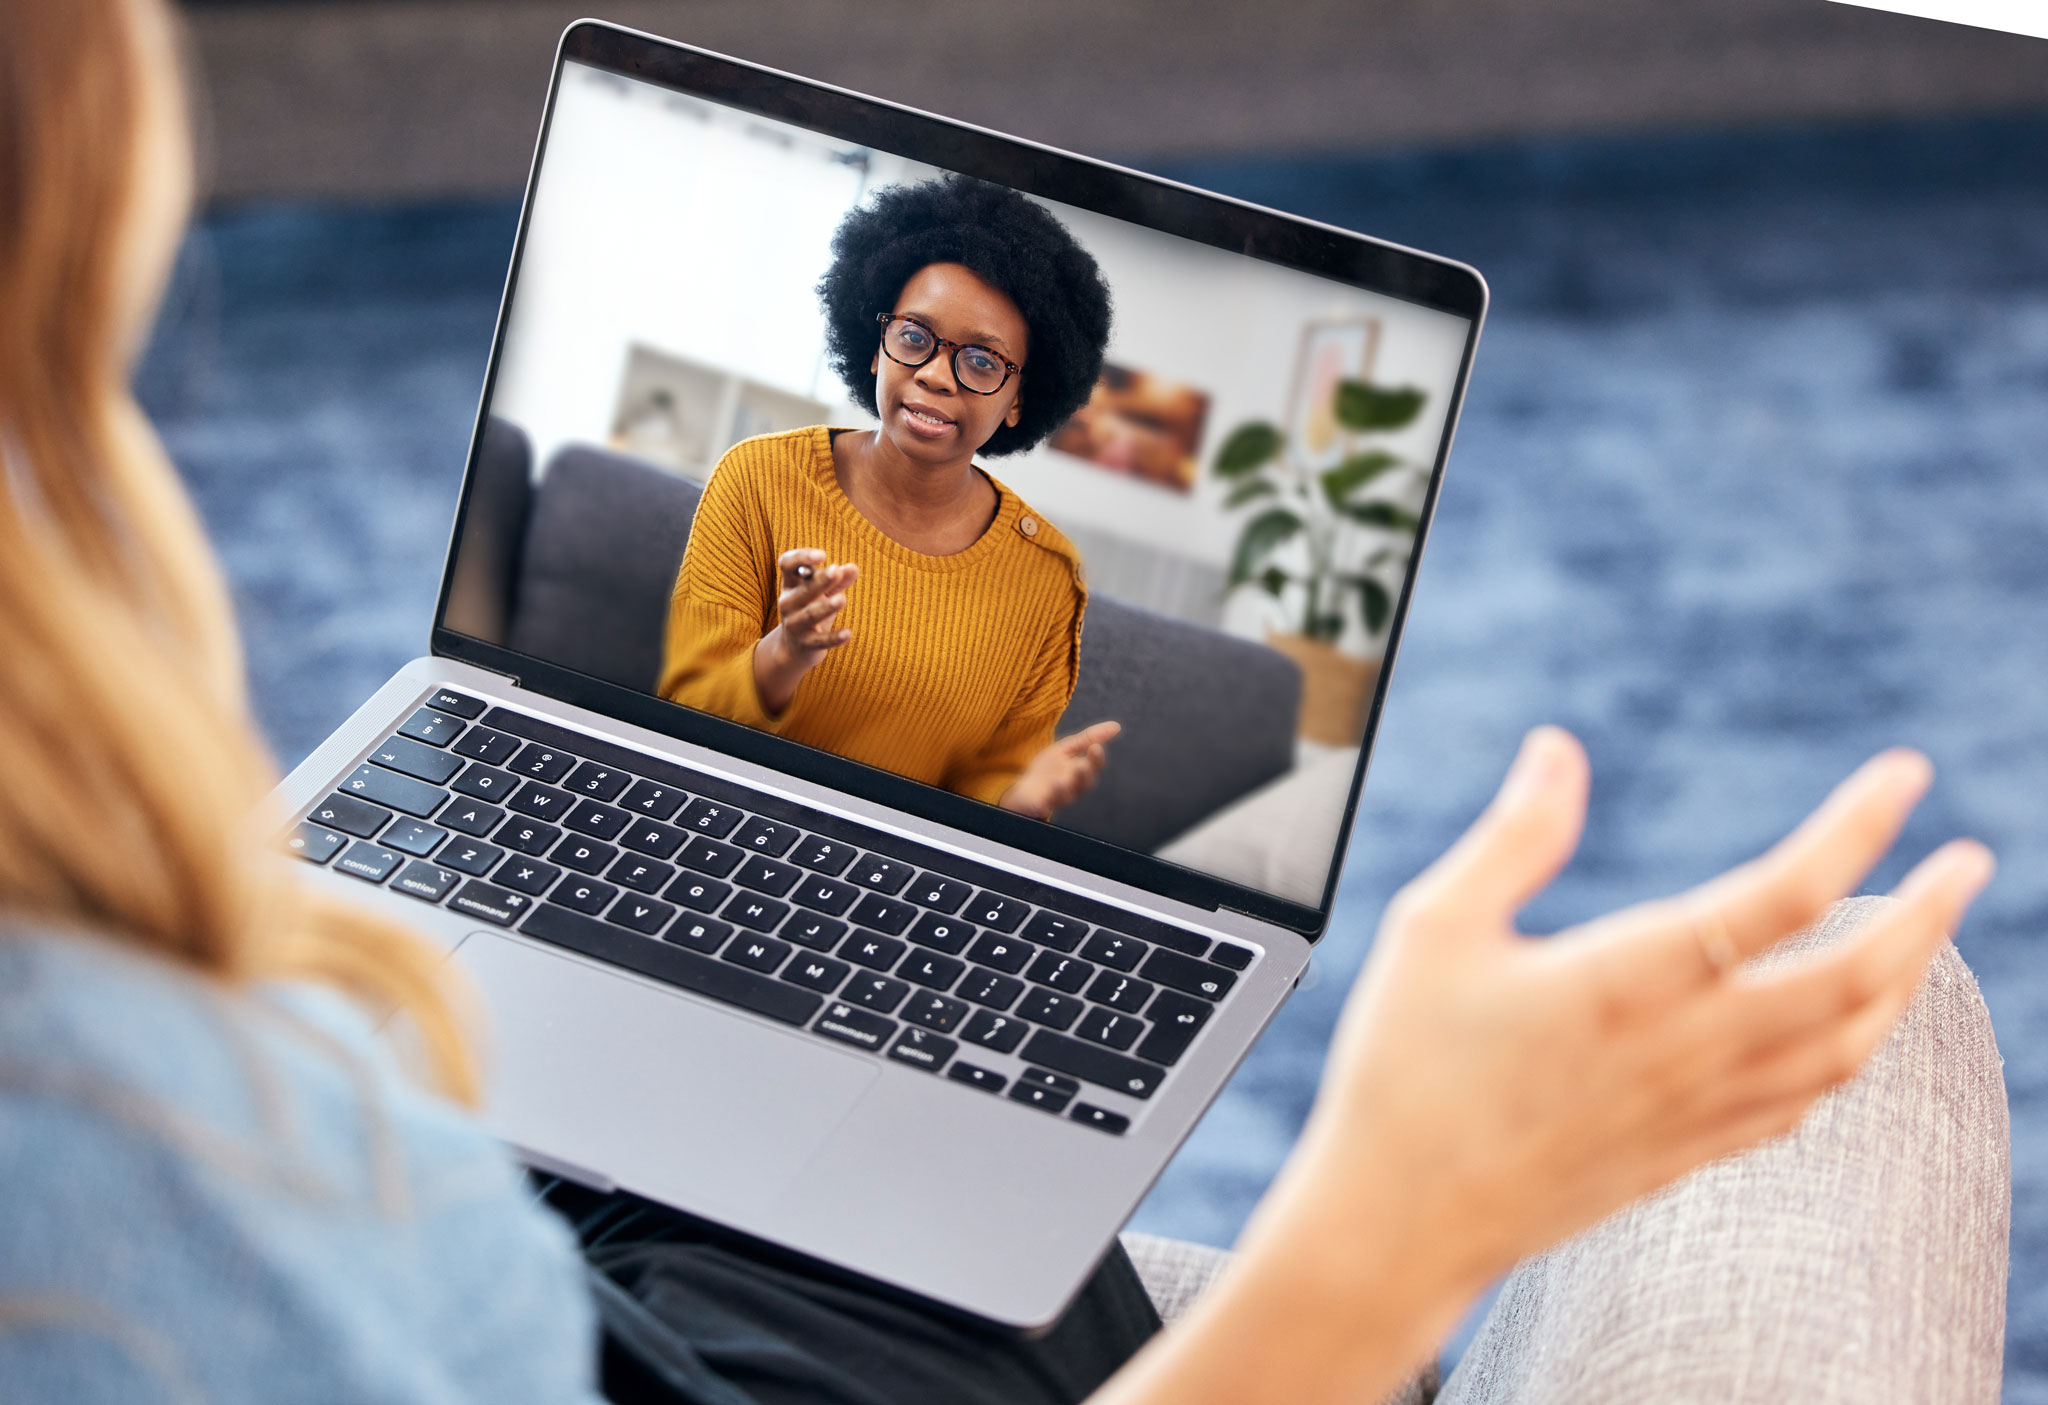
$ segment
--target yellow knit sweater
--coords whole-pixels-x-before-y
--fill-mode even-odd
[[[1072,544],[998,481],[999,507],[991,527],[969,548],[948,556],[921,555],[888,537],[861,515],[839,487],[827,426],[744,440],[722,457],[702,497],[672,600],[659,690],[663,697],[974,798],[996,803],[1035,753],[1049,743],[1075,686],[1086,595],[1079,554]],[[753,648],[776,625],[777,557],[796,547],[822,549],[832,561],[861,567],[838,622],[853,635],[805,675],[781,716],[767,715],[753,679]]]

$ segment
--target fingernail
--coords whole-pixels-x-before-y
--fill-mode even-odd
[[[1990,880],[1996,872],[1996,858],[1990,849],[1979,841],[1967,839],[1951,842],[1949,863],[1955,873],[1956,881],[1969,887],[1973,893],[1981,890]]]
[[[1506,789],[1516,799],[1540,795],[1562,781],[1565,771],[1565,752],[1560,729],[1546,725],[1532,729],[1525,737],[1510,770]]]

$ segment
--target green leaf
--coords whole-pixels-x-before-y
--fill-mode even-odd
[[[1230,478],[1241,477],[1275,458],[1284,444],[1284,438],[1278,428],[1268,422],[1253,422],[1241,426],[1228,437],[1217,455],[1214,468],[1220,475]]]
[[[1310,619],[1307,623],[1307,632],[1311,638],[1331,642],[1336,641],[1342,632],[1344,622],[1341,615],[1328,614]]]
[[[1246,523],[1237,543],[1229,584],[1232,588],[1250,581],[1266,556],[1300,532],[1304,525],[1302,518],[1289,508],[1275,506],[1266,510]]]
[[[1319,476],[1326,498],[1333,507],[1342,510],[1348,496],[1400,464],[1401,460],[1383,452],[1373,451],[1352,456]]]
[[[1277,567],[1268,567],[1259,577],[1259,584],[1270,595],[1276,599],[1280,597],[1291,577],[1284,571]]]
[[[1335,419],[1353,431],[1386,431],[1406,427],[1418,416],[1426,400],[1426,393],[1417,388],[1383,389],[1362,381],[1346,380],[1339,383],[1334,406]]]
[[[1346,574],[1339,578],[1344,585],[1356,591],[1359,597],[1361,612],[1370,635],[1380,634],[1390,616],[1392,601],[1389,592],[1379,581],[1368,575]]]
[[[1278,490],[1275,484],[1268,478],[1261,477],[1246,480],[1234,487],[1226,499],[1225,509],[1233,509],[1257,498],[1275,494]]]
[[[1371,502],[1362,504],[1342,504],[1338,510],[1349,519],[1362,525],[1412,533],[1420,527],[1419,519],[1412,513],[1394,504],[1386,502]]]

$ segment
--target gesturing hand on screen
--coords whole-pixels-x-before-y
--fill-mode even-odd
[[[1001,807],[1042,819],[1049,819],[1054,812],[1074,802],[1092,788],[1107,759],[1106,744],[1121,733],[1121,723],[1106,720],[1051,743],[1034,756],[1016,782],[1005,792],[1000,801]]]
[[[773,715],[787,707],[801,678],[832,650],[851,640],[851,631],[838,625],[839,612],[845,607],[847,590],[858,578],[859,566],[849,563],[830,563],[822,550],[796,547],[779,555],[777,563],[780,588],[777,604],[779,622],[756,647],[754,658],[755,682],[765,709]]]

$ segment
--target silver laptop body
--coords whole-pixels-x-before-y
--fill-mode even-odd
[[[1465,267],[603,24],[580,22],[562,38],[431,643],[290,774],[281,791],[310,880],[393,910],[449,950],[489,1012],[487,1123],[532,1166],[602,1189],[624,1189],[802,1258],[1021,1330],[1047,1326],[1067,1304],[1299,978],[1323,929],[1485,304],[1484,284]],[[598,101],[628,103],[651,140],[688,141],[690,129],[876,153],[861,179],[895,159],[1002,182],[1052,204],[1086,239],[1099,218],[1206,258],[1229,257],[1388,305],[1361,346],[1366,318],[1304,319],[1301,341],[1275,347],[1298,387],[1322,354],[1342,373],[1429,384],[1410,553],[1394,567],[1384,650],[1356,749],[1297,748],[1338,771],[1317,892],[1276,893],[1179,860],[1016,816],[653,698],[651,680],[637,688],[523,649],[518,611],[541,598],[544,495],[509,515],[488,499],[489,437],[508,414],[506,362],[531,283],[572,232],[546,222],[550,184]],[[734,889],[707,913],[688,905],[710,876],[687,867],[689,855],[751,835],[769,872],[835,846],[861,857],[821,882],[857,885],[871,856],[915,872],[910,884],[859,889],[900,903],[957,877],[949,919],[979,930],[972,951],[1003,962],[1005,932],[1032,957],[1012,979],[1033,989],[1069,955],[1090,984],[1069,994],[1091,1013],[1056,1030],[1024,1018],[1019,1000],[966,1000],[969,981],[1000,987],[979,959],[945,998],[966,1015],[941,1031],[839,997],[871,972],[816,910]],[[697,362],[637,347],[615,366],[616,402],[575,432],[607,454],[676,471],[675,443],[634,420],[632,398],[665,373],[685,392]],[[1304,763],[1234,801],[1185,842],[1284,817]],[[591,833],[460,787],[526,771],[517,788],[590,818]],[[1394,303],[1426,309],[1435,360],[1389,366],[1405,314]],[[728,827],[637,850],[632,836],[687,828],[707,814]],[[512,827],[557,831],[539,854],[506,842]],[[511,885],[527,870],[560,870],[553,887],[529,894]],[[1169,629],[1156,602],[1124,617],[1133,629]],[[563,848],[598,848],[604,866],[585,874]],[[901,964],[930,957],[900,926]],[[1121,1046],[1078,1038],[1082,1027],[1118,1033]],[[700,934],[705,924],[735,928],[721,948]],[[998,468],[1032,498],[1028,473]],[[748,927],[765,903],[778,927]],[[662,887],[630,886],[653,865]],[[776,167],[759,181],[809,179]]]

